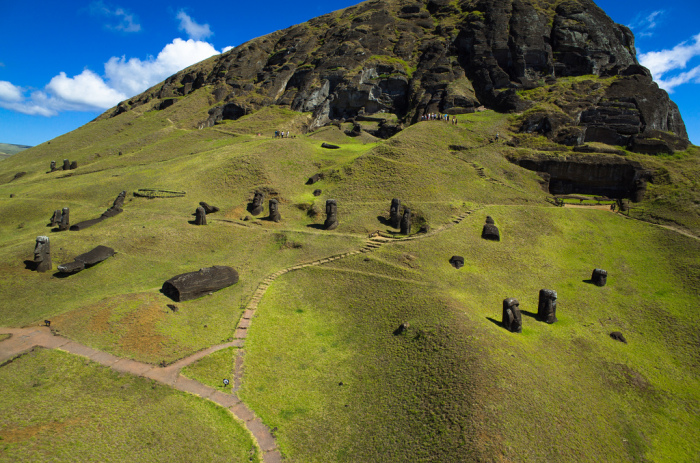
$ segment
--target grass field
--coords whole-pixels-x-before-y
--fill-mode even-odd
[[[0,301],[0,326],[26,326],[49,320],[54,331],[97,349],[151,363],[169,363],[201,349],[230,340],[244,308],[262,279],[282,269],[361,248],[370,232],[397,233],[385,224],[392,197],[412,209],[414,235],[422,224],[436,230],[467,211],[476,211],[459,224],[425,238],[385,245],[376,251],[285,274],[272,283],[260,304],[246,342],[242,399],[274,432],[282,451],[289,462],[428,461],[696,461],[700,455],[699,339],[692,320],[700,285],[699,240],[603,211],[552,207],[535,174],[505,160],[516,148],[492,140],[507,133],[512,118],[489,111],[463,116],[458,127],[433,121],[415,124],[388,140],[347,136],[333,126],[303,136],[299,130],[310,116],[274,107],[203,130],[193,129],[206,113],[198,92],[163,111],[133,112],[98,121],[0,163]],[[661,173],[632,214],[693,232],[699,231],[696,147],[668,159],[629,155]],[[118,375],[59,352],[37,352],[0,368],[7,383],[25,384],[41,368],[64,370],[67,379],[54,385],[51,394],[73,393],[92,377],[108,391],[130,381],[133,400],[150,404],[150,391],[186,399],[169,389]],[[159,292],[164,280],[211,265],[231,265],[241,274],[238,284],[192,301],[175,303]],[[9,449],[19,456],[33,445],[79,448],[79,459],[149,460],[151,454],[115,448],[103,457],[97,445],[67,433],[47,435]],[[184,369],[182,374],[224,391],[222,380],[232,375],[235,347],[217,352]],[[70,207],[72,224],[100,216],[122,189],[128,192],[123,213],[81,232],[53,232],[45,225],[55,208]],[[214,440],[238,425],[212,405],[187,396],[196,406],[170,413],[199,424],[213,413],[220,418],[208,425]],[[56,266],[98,245],[114,247],[116,256],[66,279],[55,273]],[[27,269],[37,235],[50,236],[54,271],[40,275]],[[540,288],[555,289],[559,295],[558,322],[551,326],[534,320]],[[502,299],[516,296],[523,311],[523,333],[515,336],[500,327]],[[248,456],[246,440],[200,443],[213,446],[202,459],[215,462],[220,454]],[[185,197],[149,200],[131,195],[139,187],[186,191]],[[221,208],[202,228],[189,223],[200,200]],[[326,199],[337,199],[340,226],[334,231],[322,230]],[[15,387],[4,401],[8,409],[32,402],[35,389]],[[111,423],[108,410],[122,413],[109,394],[93,399],[85,392],[86,401],[105,402],[93,421]],[[265,213],[253,218],[245,209],[256,190],[266,191]],[[500,243],[480,239],[486,214],[494,218],[502,236]],[[49,412],[28,423],[12,422],[0,430],[54,425]],[[608,286],[599,288],[585,282],[595,267],[609,270]],[[78,160],[76,171],[46,173],[51,160]],[[149,437],[170,431],[139,424],[140,452],[145,452]],[[264,220],[271,196],[280,201],[281,223]],[[465,267],[457,271],[447,262],[452,255],[465,256]],[[276,129],[293,131],[297,138],[272,139]],[[622,330],[629,344],[617,343],[607,335]],[[407,334],[392,334],[402,321],[411,324]],[[322,181],[306,186],[308,177],[323,172]],[[340,145],[338,151],[320,148],[323,141]],[[168,445],[164,439],[150,445],[153,450]],[[185,445],[200,445],[196,432]]]

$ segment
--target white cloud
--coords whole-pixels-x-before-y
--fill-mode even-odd
[[[22,100],[22,92],[21,88],[15,86],[9,82],[5,81],[0,81],[0,100],[8,102],[16,102]]]
[[[691,81],[694,77],[691,71],[669,79],[666,74],[670,72],[685,69],[690,60],[700,55],[700,34],[696,34],[691,40],[682,42],[671,49],[641,53],[639,56],[640,63],[651,71],[652,75],[662,88],[669,90],[683,83]],[[664,87],[662,83],[669,86]]]
[[[638,37],[649,37],[653,36],[653,29],[655,29],[661,19],[665,16],[666,12],[663,10],[658,10],[650,13],[646,12],[640,13],[636,16],[628,26],[630,29],[634,30]]]
[[[678,86],[689,82],[696,83],[700,83],[700,66],[696,66],[691,70],[666,79],[662,79],[657,81],[658,85],[666,90],[670,93],[673,93],[674,89]]]
[[[180,21],[179,30],[186,32],[191,39],[197,40],[206,38],[211,36],[213,33],[210,28],[209,24],[204,24],[202,25],[197,23],[181,9],[176,16]]]
[[[94,2],[90,6],[90,11],[93,15],[106,17],[112,20],[112,22],[104,25],[106,28],[125,32],[137,32],[141,30],[141,26],[137,21],[134,15],[119,7],[115,7],[109,6],[102,1],[99,0]]]
[[[227,46],[223,48],[221,53],[225,53],[229,51],[235,47],[232,46]]]
[[[5,81],[0,81],[0,107],[29,115],[53,116],[64,111],[89,111],[104,110],[147,89],[175,73],[189,66],[219,53],[212,45],[206,42],[176,38],[161,51],[155,58],[151,57],[144,60],[138,58],[112,57],[105,64],[105,75],[101,76],[87,69],[80,74],[69,78],[63,71],[53,78],[42,90],[34,91],[28,97],[22,88]]]

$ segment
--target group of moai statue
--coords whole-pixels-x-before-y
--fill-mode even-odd
[[[57,164],[56,161],[51,161],[50,166],[50,172],[54,172],[60,170],[71,170],[75,169],[79,166],[78,165],[77,161],[70,162],[67,158],[63,160],[63,165],[61,169],[57,168]]]
[[[64,231],[70,229],[69,210],[70,208],[66,207],[61,210],[55,210],[50,220],[49,226],[53,227],[57,227],[57,231]]]
[[[550,289],[541,289],[539,292],[539,298],[537,316],[538,320],[551,324],[557,321],[556,313],[557,307],[557,292]],[[502,324],[510,332],[518,333],[522,332],[522,319],[518,300],[514,298],[507,298],[503,301]],[[605,286],[607,279],[607,271],[600,269],[594,269],[591,280],[592,283],[600,287]]]
[[[207,214],[211,214],[219,211],[219,207],[209,205],[205,202],[200,202],[198,207],[196,209],[195,214],[195,218],[194,225],[207,225]]]
[[[400,233],[406,235],[411,234],[411,212],[408,207],[404,207],[403,215],[400,211],[401,205],[400,199],[395,198],[391,200],[390,211],[390,217],[389,221],[391,226],[394,228],[400,228]]]

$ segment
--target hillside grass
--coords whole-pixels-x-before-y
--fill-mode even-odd
[[[0,462],[142,461],[192,461],[195,455],[198,461],[225,462],[261,461],[259,451],[254,447],[251,436],[229,411],[212,403],[145,379],[119,373],[80,357],[56,350],[37,349],[0,368],[0,386],[3,392],[0,402]]]

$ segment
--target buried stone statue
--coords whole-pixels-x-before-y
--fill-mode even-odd
[[[177,302],[185,301],[197,298],[232,285],[238,282],[239,277],[237,271],[230,267],[226,266],[214,266],[201,269],[196,272],[192,272],[178,275],[166,281],[162,287],[161,292],[172,299]]]
[[[390,211],[390,225],[394,228],[399,228],[401,220],[400,209],[401,203],[399,199],[395,198],[391,200]]]
[[[196,208],[195,215],[195,222],[194,220],[195,225],[207,225],[206,213],[204,207],[200,206]]]
[[[522,317],[519,308],[519,303],[517,299],[513,298],[507,298],[503,300],[503,304],[502,325],[509,331],[515,333],[522,333]]]
[[[607,281],[607,271],[602,269],[594,269],[591,279],[592,283],[596,285],[597,286],[602,287],[606,285]]]
[[[255,192],[252,202],[249,206],[249,211],[254,217],[262,213],[264,209],[263,203],[264,199],[264,193],[260,192]]]
[[[541,289],[539,293],[538,314],[538,319],[547,323],[551,324],[557,321],[556,315],[557,303],[557,295],[556,291],[547,289]]]
[[[324,223],[324,230],[333,230],[338,227],[337,209],[337,205],[336,200],[330,199],[326,201],[326,219]]]
[[[482,233],[481,237],[484,239],[496,241],[500,241],[500,235],[499,231],[494,222],[491,216],[487,216],[485,225],[483,226]]]
[[[411,232],[411,212],[409,208],[404,208],[403,216],[400,223],[400,233],[408,236]]]
[[[281,215],[279,211],[278,201],[275,199],[270,199],[269,202],[269,215],[268,220],[275,222],[280,222],[281,218]]]
[[[52,270],[52,263],[50,251],[50,244],[48,236],[37,236],[34,251],[34,270],[38,272],[44,272]]]

